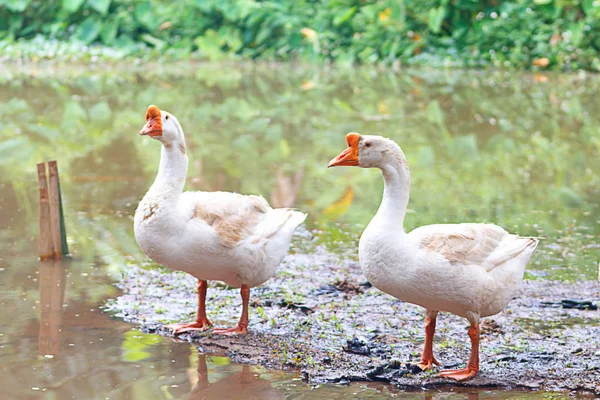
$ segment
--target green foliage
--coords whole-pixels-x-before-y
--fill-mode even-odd
[[[259,58],[276,59],[338,60],[342,62],[431,64],[444,65],[521,67],[600,70],[600,3],[592,0],[515,0],[509,1],[443,0],[185,0],[174,2],[159,0],[71,0],[53,1],[31,0],[0,0],[0,38],[10,42],[19,39],[32,39],[38,36],[63,41],[75,39],[84,44],[95,43],[124,50],[128,54],[143,57],[188,57],[192,54],[201,59]]]

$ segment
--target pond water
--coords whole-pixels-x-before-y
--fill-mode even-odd
[[[407,229],[434,222],[495,222],[516,233],[545,237],[528,268],[526,279],[593,280],[598,278],[600,211],[600,156],[599,77],[582,75],[548,75],[495,72],[414,70],[395,73],[367,69],[319,70],[292,67],[183,65],[166,68],[101,68],[47,67],[7,68],[0,72],[0,275],[0,384],[7,399],[144,399],[219,398],[342,398],[502,398],[543,397],[550,394],[488,391],[408,393],[373,383],[311,388],[296,374],[234,364],[222,355],[200,355],[193,346],[142,333],[102,311],[103,302],[120,294],[114,283],[131,263],[149,265],[133,239],[132,218],[136,205],[153,180],[159,161],[159,144],[137,135],[149,103],[176,114],[186,133],[190,163],[187,188],[263,194],[274,206],[295,206],[309,214],[307,226],[330,251],[354,254],[358,238],[379,204],[383,183],[376,171],[347,169],[327,170],[327,162],[345,148],[344,134],[350,131],[390,136],[404,148],[413,175]],[[37,161],[58,159],[72,259],[56,263],[37,262]]]

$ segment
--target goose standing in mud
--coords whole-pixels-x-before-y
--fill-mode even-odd
[[[241,288],[243,310],[238,325],[229,329],[213,329],[213,333],[232,335],[246,333],[248,325],[248,308],[250,289],[265,282],[275,273],[278,266],[287,253],[294,231],[306,218],[306,214],[287,208],[272,209],[263,197],[224,192],[183,192],[188,166],[184,134],[181,126],[174,116],[151,105],[146,112],[146,123],[140,134],[149,136],[161,142],[162,146],[159,169],[155,181],[140,203],[135,213],[134,228],[136,240],[143,252],[154,261],[170,269],[187,272],[198,279],[198,307],[196,321],[190,323],[167,325],[175,334],[192,330],[203,331],[213,326],[206,316],[205,305],[207,289],[207,280],[220,280],[231,286]]]
[[[472,344],[471,356],[465,369],[441,371],[439,375],[461,381],[475,376],[479,369],[479,352],[480,318],[500,313],[515,294],[523,278],[525,268],[538,244],[537,239],[510,234],[500,227],[492,224],[439,224],[420,227],[408,233],[403,230],[403,223],[409,198],[410,176],[406,160],[401,148],[394,141],[378,136],[362,136],[357,133],[349,133],[346,137],[348,148],[330,161],[329,166],[357,166],[365,168],[379,168],[382,172],[385,184],[383,199],[378,211],[361,236],[359,244],[359,257],[362,270],[369,282],[379,289],[403,301],[422,306],[427,310],[425,326],[426,338],[419,367],[423,370],[431,369],[433,364],[440,365],[433,355],[433,340],[438,312],[443,311],[453,313],[467,319],[471,323],[468,332]]]

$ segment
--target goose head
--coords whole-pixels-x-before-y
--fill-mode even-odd
[[[330,161],[327,167],[346,166],[356,166],[364,168],[378,168],[383,169],[386,165],[390,164],[394,165],[398,163],[402,164],[406,164],[405,156],[400,148],[394,141],[380,136],[366,135],[362,135],[353,132],[347,134],[346,137],[348,148]]]
[[[181,126],[175,116],[168,112],[160,109],[154,105],[150,105],[147,110],[146,115],[146,123],[139,134],[149,136],[160,141],[165,145],[182,140],[183,132]]]

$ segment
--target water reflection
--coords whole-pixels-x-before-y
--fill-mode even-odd
[[[263,399],[266,400],[285,399],[284,395],[273,387],[271,381],[261,378],[259,374],[252,371],[252,367],[248,365],[243,365],[240,372],[236,372],[213,382],[209,382],[209,372],[205,355],[199,353],[198,357],[197,380],[190,394],[185,398],[191,400],[218,399],[238,399],[242,397],[245,399],[259,400]]]
[[[456,397],[456,395],[450,397],[448,393],[441,394],[437,394],[425,393],[424,395],[424,399],[427,400],[438,400],[445,399],[451,397]],[[465,399],[470,400],[478,400],[480,395],[476,392],[472,392],[470,393],[464,393],[463,395]]]
[[[55,356],[59,354],[60,348],[60,337],[64,294],[65,296],[65,283],[66,271],[62,260],[40,262],[39,277],[40,305],[39,356]]]
[[[277,208],[292,208],[297,206],[296,202],[304,177],[304,168],[300,167],[295,173],[290,173],[286,175],[282,170],[278,170],[275,176],[274,187],[270,199],[271,206]]]

